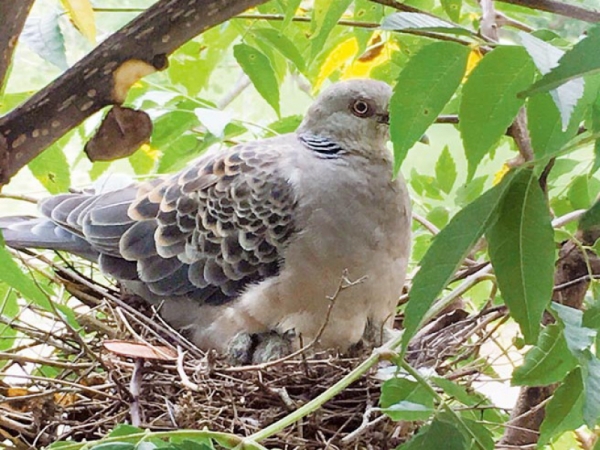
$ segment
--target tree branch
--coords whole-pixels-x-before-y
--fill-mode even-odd
[[[600,12],[590,10],[573,5],[553,0],[497,0],[499,1],[532,9],[548,12],[567,17],[593,23],[600,22]]]
[[[0,185],[6,184],[15,173],[55,141],[95,112],[108,105],[123,103],[131,85],[144,76],[168,66],[167,56],[188,40],[206,30],[225,21],[251,7],[265,2],[266,0],[161,0],[114,34],[56,80],[30,98],[27,102],[0,119]]]
[[[5,0],[0,0],[0,14],[3,24],[0,30],[0,95],[5,85],[5,78],[11,63],[12,57],[16,44],[34,0],[23,0],[19,1]]]

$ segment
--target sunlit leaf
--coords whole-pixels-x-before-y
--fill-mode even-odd
[[[62,149],[64,147],[59,143],[55,143],[41,153],[28,164],[28,167],[37,180],[52,194],[57,194],[63,192],[67,192],[71,184],[70,167],[66,157]]]
[[[305,63],[302,55],[296,46],[293,41],[277,30],[272,28],[258,28],[251,31],[259,38],[263,40],[273,47],[279,53],[294,64],[297,69],[302,73],[305,69]]]
[[[60,1],[78,30],[88,39],[94,44],[96,40],[96,30],[93,7],[90,0],[62,0]]]
[[[428,127],[433,123],[446,104],[450,99],[459,85],[463,77],[469,52],[468,48],[452,42],[437,42],[425,47],[409,60],[398,78],[390,104],[390,133],[392,142],[394,146],[395,164],[395,170],[398,170],[408,151],[423,135]]]
[[[235,58],[252,82],[254,86],[259,93],[275,111],[279,117],[280,114],[279,95],[279,84],[273,68],[267,56],[257,49],[246,44],[238,44],[233,48]]]
[[[517,97],[518,93],[531,83],[534,73],[534,66],[530,58],[524,49],[520,47],[502,46],[495,49],[484,57],[469,76],[463,88],[459,112],[461,137],[462,137],[469,166],[468,171],[468,178],[472,178],[477,167],[483,158],[505,133],[507,129],[517,114],[524,101]]]
[[[384,383],[380,400],[383,412],[395,421],[402,420],[425,420],[433,413],[433,398],[430,392],[417,382],[401,378],[393,378]]]
[[[338,0],[334,1],[328,0],[315,0],[313,12],[313,34],[311,38],[311,54],[312,60],[321,51],[326,40],[332,30],[337,24],[343,13],[346,11],[352,0]]]

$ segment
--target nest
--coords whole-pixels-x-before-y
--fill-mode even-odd
[[[1,319],[22,337],[3,358],[8,361],[0,373],[7,382],[0,382],[0,432],[3,440],[12,442],[13,449],[39,448],[60,440],[87,441],[101,439],[118,424],[133,422],[151,430],[206,429],[248,436],[277,421],[324,392],[363,362],[370,352],[347,357],[328,352],[307,352],[287,360],[255,367],[232,367],[213,353],[204,354],[167,326],[144,303],[134,304],[112,289],[86,278],[76,271],[55,267],[53,281],[61,283],[77,300],[78,322],[84,326],[86,332],[78,331],[65,322],[35,326],[30,313],[48,319],[48,313],[30,305],[14,319]],[[382,381],[381,366],[383,361],[313,413],[261,443],[267,447],[287,449],[358,448],[390,449],[410,438],[417,425],[393,422],[377,409]],[[491,309],[470,317],[461,310],[446,314],[423,330],[409,349],[408,357],[414,366],[426,366],[453,377],[472,376],[472,372],[461,374],[454,362],[473,357],[482,342],[487,339],[486,326],[506,315],[502,309]],[[158,346],[170,354],[163,358],[132,358],[108,351],[105,344],[108,339],[118,343],[141,342],[148,348]]]

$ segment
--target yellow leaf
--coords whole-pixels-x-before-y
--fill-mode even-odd
[[[467,78],[472,71],[477,66],[479,62],[483,57],[483,55],[480,50],[479,47],[473,47],[469,55],[465,74],[465,79]]]
[[[506,174],[510,171],[510,167],[505,163],[499,171],[494,175],[493,184],[494,186],[500,183]]]
[[[93,43],[96,43],[96,30],[94,16],[94,12],[90,0],[60,0],[74,25],[85,37]]]
[[[139,149],[140,152],[142,152],[148,156],[148,157],[154,161],[156,161],[162,156],[162,152],[156,148],[152,148],[149,144],[143,144]]]
[[[359,57],[346,67],[341,76],[341,79],[361,78],[368,77],[374,68],[390,60],[394,51],[400,50],[398,46],[395,42],[390,40],[386,41],[382,41],[380,33],[375,33],[371,39],[365,52]]]
[[[352,37],[338,44],[329,54],[323,63],[321,67],[314,86],[314,90],[317,91],[325,80],[334,72],[351,62],[358,51],[358,43],[356,38]]]

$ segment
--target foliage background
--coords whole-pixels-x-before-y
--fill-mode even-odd
[[[484,244],[472,249],[485,230],[497,277],[483,273],[461,297],[462,307],[472,314],[506,302],[518,323],[508,320],[479,354],[457,364],[462,368],[475,366],[482,377],[462,383],[490,395],[493,404],[507,408],[508,378],[516,385],[561,384],[548,406],[546,428],[542,425],[544,443],[554,440],[553,448],[593,448],[600,401],[595,387],[600,377],[595,341],[599,325],[595,315],[599,305],[594,281],[586,297],[587,314],[556,306],[552,311],[558,322],[546,327],[537,341],[542,311],[549,305],[554,257],[561,243],[571,239],[583,245],[576,220],[557,228],[548,242],[550,217],[542,196],[546,196],[554,218],[591,208],[599,192],[598,153],[598,57],[591,52],[584,54],[589,62],[564,62],[578,75],[585,75],[585,91],[581,99],[571,89],[568,102],[578,105],[572,110],[563,104],[559,112],[548,93],[517,100],[516,94],[541,78],[540,62],[557,51],[569,51],[587,30],[589,42],[600,45],[597,29],[582,21],[495,1],[496,12],[511,20],[499,30],[500,47],[479,32],[483,20],[481,5],[467,0],[411,0],[402,4],[430,14],[422,26],[407,25],[407,16],[396,16],[398,23],[388,21],[397,9],[365,0],[324,1],[273,0],[194,38],[171,56],[168,70],[145,77],[133,86],[125,104],[148,112],[155,125],[150,142],[124,161],[90,163],[81,150],[102,119],[102,113],[94,115],[42,153],[3,190],[2,215],[34,212],[34,206],[14,196],[42,197],[95,183],[120,180],[107,175],[124,173],[140,179],[178,170],[211,146],[224,146],[294,130],[314,95],[326,84],[343,78],[372,77],[397,85],[392,115],[394,150],[410,189],[416,215],[411,272],[413,276],[422,264],[421,280],[414,279],[423,301],[405,310],[411,335],[426,317],[428,306],[441,293],[429,277],[439,264],[457,269],[465,255],[480,263],[490,259]],[[154,2],[95,0],[93,14],[85,1],[37,0],[29,17],[0,104],[0,114],[6,113],[62,73],[100,42]],[[383,391],[382,405],[393,420],[420,420],[427,424],[405,448],[438,448],[434,436],[445,435],[444,443],[489,448],[490,439],[499,440],[503,429],[467,416],[461,410],[470,400],[456,400],[458,386],[415,375],[418,381],[391,381]],[[38,287],[13,273],[16,265],[3,255],[2,314],[5,319],[0,339],[0,351],[9,352],[26,339],[12,320],[33,320],[22,312],[33,304],[50,310],[40,287],[62,307],[61,312],[72,319],[77,307],[61,287],[29,272]],[[523,165],[514,139],[503,134],[523,104],[527,107],[534,165]],[[545,193],[537,189],[537,180],[551,158],[555,158]],[[440,68],[451,56],[466,63],[454,77]],[[426,259],[434,234],[448,225],[453,217],[456,228],[448,227]],[[459,118],[462,124],[431,124],[436,115]],[[429,118],[419,110],[403,113],[421,102],[433,112]],[[539,39],[524,50],[522,33],[527,32]],[[415,143],[425,128],[431,144]],[[595,0],[577,3],[578,7],[600,8]],[[485,201],[457,216],[457,212],[483,197]],[[524,293],[510,294],[511,284],[522,284]],[[447,95],[435,90],[437,81],[450,88]],[[524,274],[509,270],[517,266],[531,268]],[[548,295],[527,292],[540,285]],[[458,281],[443,292],[452,296]],[[590,447],[582,444],[581,433],[590,439]],[[498,241],[509,235],[513,246]],[[520,169],[506,176],[509,166]],[[526,355],[525,365],[513,373]],[[370,27],[384,22],[384,29]],[[507,421],[503,412],[496,420]],[[480,233],[474,224],[481,220]]]

